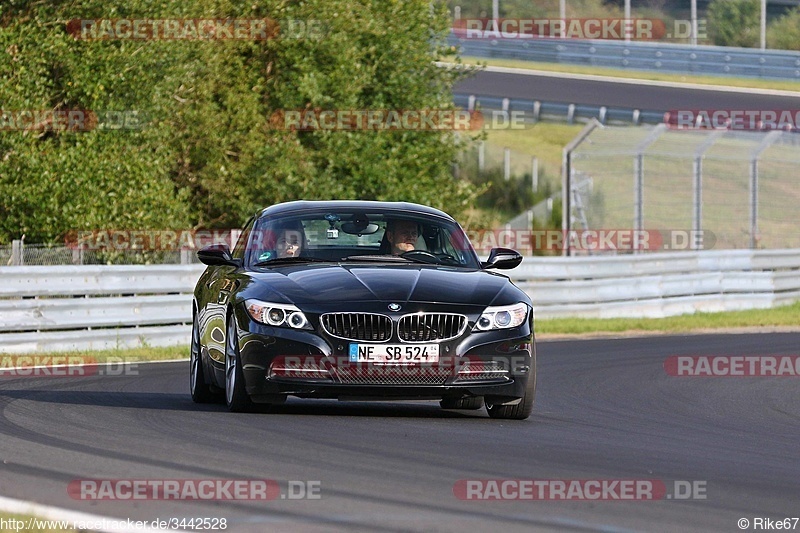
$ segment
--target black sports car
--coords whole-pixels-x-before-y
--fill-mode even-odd
[[[223,393],[231,411],[247,411],[256,403],[280,404],[289,396],[357,400],[437,399],[445,409],[479,409],[485,404],[491,418],[526,419],[531,413],[535,395],[536,367],[533,308],[529,297],[506,277],[490,270],[515,268],[523,258],[513,250],[497,248],[481,263],[459,223],[441,211],[416,204],[356,201],[299,201],[274,205],[259,212],[247,222],[233,251],[220,243],[200,250],[197,257],[208,266],[195,287],[191,352],[191,395],[195,402],[208,402]]]

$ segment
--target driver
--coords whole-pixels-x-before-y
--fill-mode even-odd
[[[394,255],[399,255],[406,252],[415,250],[419,234],[418,226],[415,222],[407,220],[391,220],[387,222],[386,231],[386,237],[391,246],[391,253]]]

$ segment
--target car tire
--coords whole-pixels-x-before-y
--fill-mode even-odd
[[[225,341],[225,398],[228,409],[233,412],[247,412],[253,410],[253,403],[246,391],[238,344],[238,336],[235,322],[235,318],[231,315],[228,321],[227,335]]]
[[[196,315],[194,315],[193,319],[190,349],[190,391],[192,399],[195,403],[208,403],[215,400],[215,396],[206,382],[204,373],[199,336],[199,327]]]
[[[452,398],[445,398],[440,401],[440,405],[442,409],[478,410],[484,406],[484,402],[483,397],[479,396],[475,397],[466,397],[458,399]]]
[[[508,419],[523,420],[528,418],[532,412],[535,398],[536,380],[535,363],[528,378],[524,395],[519,403],[515,405],[486,405],[488,415],[494,419]]]

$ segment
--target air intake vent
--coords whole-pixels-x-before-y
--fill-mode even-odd
[[[328,313],[321,316],[321,323],[324,330],[330,335],[349,340],[360,341],[382,342],[390,339],[392,334],[392,319],[385,315],[366,313]]]
[[[467,317],[463,315],[442,313],[420,313],[401,316],[398,327],[398,335],[401,340],[408,342],[436,342],[449,340],[460,336],[466,327]]]

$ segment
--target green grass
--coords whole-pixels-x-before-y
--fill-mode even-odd
[[[507,67],[565,73],[607,76],[620,78],[697,84],[745,88],[796,91],[800,91],[800,82],[788,80],[787,81],[715,76],[691,75],[683,75],[675,73],[655,73],[640,71],[588,66],[525,61],[521,60],[491,59],[468,57],[462,57],[462,63],[469,65],[485,64],[489,66]]]
[[[33,356],[38,358],[49,357],[68,358],[67,363],[72,364],[119,363],[128,362],[153,361],[189,358],[189,346],[177,346],[164,347],[142,347],[127,349],[99,350],[98,351],[82,350],[63,352],[43,352],[19,354],[8,354],[0,353],[0,363],[5,359],[15,357]],[[51,364],[64,364],[58,360],[54,360]]]
[[[706,152],[703,162],[703,228],[716,235],[716,241],[707,243],[717,249],[746,248],[750,241],[750,155],[763,139],[763,135],[751,134],[746,138],[726,133]],[[592,191],[587,202],[587,217],[591,227],[600,228],[629,227],[633,220],[634,210],[633,184],[635,147],[644,140],[649,130],[635,127],[611,127],[594,131],[589,141],[581,145],[575,153],[574,168],[592,178]],[[644,165],[644,224],[648,229],[690,229],[692,224],[693,182],[693,154],[708,137],[708,132],[665,131],[647,150]],[[759,246],[767,248],[792,248],[800,246],[800,236],[793,228],[800,213],[800,193],[794,185],[792,169],[800,165],[798,149],[787,142],[776,143],[761,155],[759,167]]]
[[[560,177],[563,147],[573,140],[583,128],[583,124],[570,125],[566,124],[539,122],[526,129],[518,130],[488,130],[487,145],[487,159],[492,159],[498,164],[502,164],[502,148],[507,147],[519,154],[525,154],[529,157],[524,161],[517,157],[512,163],[512,173],[521,174],[530,172],[530,157],[534,156],[539,159],[540,172],[546,172],[551,176]]]
[[[700,313],[663,318],[625,318],[603,319],[573,318],[543,319],[535,321],[537,334],[548,335],[609,333],[639,332],[646,333],[681,333],[702,330],[737,328],[800,327],[800,301],[793,304],[767,309],[712,313]]]

